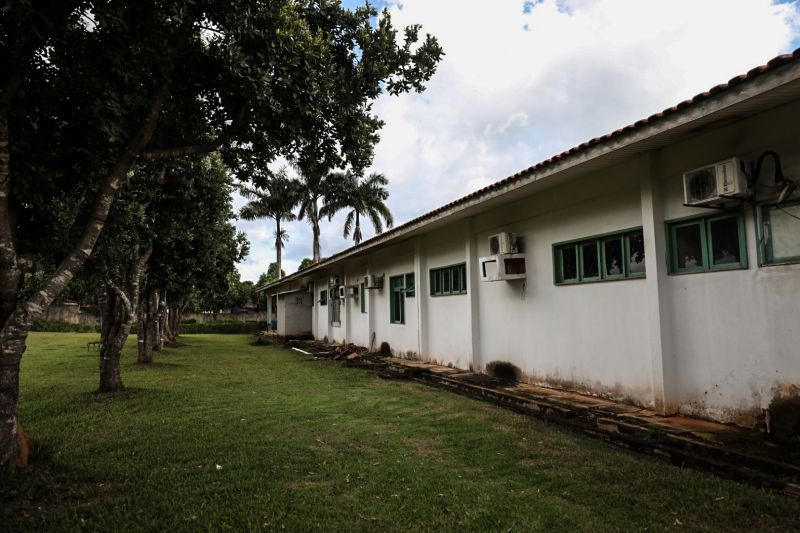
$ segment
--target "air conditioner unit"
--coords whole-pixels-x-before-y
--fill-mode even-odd
[[[683,178],[685,198],[685,205],[698,205],[717,204],[732,198],[748,197],[747,180],[738,158],[731,158],[726,160],[695,169],[684,173]]]
[[[365,286],[365,289],[381,289],[383,284],[383,275],[367,275],[363,277],[363,282]]]
[[[356,298],[360,297],[359,296],[359,287],[355,286],[351,286],[350,289],[350,296]]]
[[[505,281],[519,279],[524,279],[526,276],[526,261],[525,254],[517,253],[500,253],[493,255],[480,258],[480,277],[481,281]]]
[[[505,232],[489,236],[489,249],[491,255],[516,253],[518,251],[517,246],[517,239],[514,233]]]

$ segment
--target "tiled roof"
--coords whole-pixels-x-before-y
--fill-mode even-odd
[[[800,47],[793,52],[775,57],[762,66],[755,67],[744,74],[740,75],[664,110],[607,134],[592,139],[558,154],[480,189],[375,236],[356,245],[331,256],[305,270],[331,263],[341,256],[346,255],[367,247],[377,240],[384,240],[426,220],[460,205],[484,196],[528,175],[595,146],[610,142],[622,136],[633,132],[647,125],[651,125],[667,118],[676,113],[697,105],[717,95],[771,71],[800,60]],[[291,275],[281,281],[295,277]]]

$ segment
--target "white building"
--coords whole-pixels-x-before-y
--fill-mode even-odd
[[[775,157],[766,155],[755,186],[748,186],[756,160],[768,150],[777,153],[786,179],[800,182],[800,51],[795,51],[662,112],[581,145],[399,226],[264,288],[276,297],[278,332],[285,335],[312,334],[315,338],[379,348],[385,342],[393,354],[479,371],[498,360],[518,366],[524,380],[619,399],[667,413],[678,412],[754,426],[777,395],[792,393],[800,382],[800,199],[796,193],[776,206],[777,194],[790,192],[790,181],[775,180]],[[510,280],[482,281],[500,261],[524,258],[524,274]],[[490,236],[513,232],[521,255],[491,255]],[[740,160],[702,172],[684,176],[685,172],[736,157]],[[510,261],[509,272],[520,272],[520,261]],[[712,204],[702,207],[685,205],[706,199]],[[720,198],[723,176],[727,193]]]

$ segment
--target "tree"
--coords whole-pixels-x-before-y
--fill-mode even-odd
[[[250,200],[240,211],[239,216],[246,220],[254,220],[262,218],[272,218],[276,224],[276,229],[274,233],[277,270],[281,272],[282,256],[282,250],[288,237],[286,231],[281,228],[281,222],[296,220],[296,215],[292,212],[300,200],[300,193],[298,183],[287,176],[284,168],[278,174],[269,181],[268,190],[244,186],[240,188],[242,195]]]
[[[389,209],[385,202],[390,197],[386,187],[388,181],[383,174],[375,173],[369,174],[366,179],[360,179],[350,172],[341,174],[340,185],[331,196],[330,201],[324,206],[323,211],[330,219],[335,213],[341,210],[348,210],[343,230],[343,237],[348,238],[352,231],[353,239],[356,245],[362,241],[362,234],[360,224],[361,217],[367,217],[371,222],[376,233],[381,233],[383,229],[383,220],[389,228],[393,226],[393,218]]]
[[[313,259],[310,258],[304,258],[299,265],[298,270],[299,271],[306,269],[320,261],[311,260]]]
[[[0,12],[0,339],[0,464],[13,468],[17,448],[19,365],[32,324],[66,287],[93,252],[117,194],[138,164],[222,150],[227,166],[257,181],[270,178],[269,165],[278,155],[290,160],[312,148],[326,165],[362,169],[369,165],[381,121],[371,113],[371,103],[384,89],[391,94],[423,90],[443,53],[434,38],[419,39],[419,27],[407,27],[400,45],[387,12],[378,19],[376,10],[369,6],[350,11],[331,1],[307,2],[276,0],[91,2],[82,0],[32,0],[7,3]],[[40,265],[49,265],[35,291],[23,297],[21,289],[25,273]]]
[[[304,162],[294,166],[300,172],[300,205],[298,213],[298,220],[306,219],[312,228],[313,242],[312,251],[313,263],[318,263],[321,258],[320,235],[320,224],[321,216],[319,202],[332,194],[334,190],[333,180],[340,178],[340,174],[328,172],[317,164]]]
[[[259,289],[268,285],[279,279],[277,265],[277,263],[273,262],[269,264],[267,272],[261,274],[256,283],[256,289]],[[260,309],[265,310],[268,306],[268,296],[264,291],[255,292],[255,300]],[[285,272],[281,271],[281,277],[286,276]]]

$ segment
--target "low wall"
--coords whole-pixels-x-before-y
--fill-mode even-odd
[[[100,324],[100,318],[90,314],[81,312],[79,306],[67,304],[68,305],[52,305],[47,308],[44,314],[44,318],[48,320],[63,322],[71,324],[92,325]]]
[[[216,319],[218,321],[236,321],[240,322],[259,321],[268,321],[269,317],[267,312],[257,312],[255,313],[238,313],[234,314],[228,313],[218,313]],[[181,321],[193,320],[199,323],[207,323],[215,320],[213,314],[209,313],[183,313],[181,317]]]

